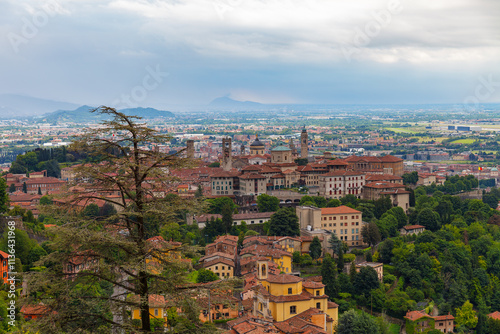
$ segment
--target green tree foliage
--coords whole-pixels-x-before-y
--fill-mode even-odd
[[[363,312],[359,313],[354,310],[350,310],[340,315],[337,327],[337,333],[340,334],[379,334],[379,328],[376,322],[367,314]]]
[[[42,205],[48,205],[52,204],[52,199],[48,196],[46,195],[41,197],[39,203]]]
[[[86,217],[88,217],[95,218],[99,216],[99,208],[97,204],[92,204],[94,203],[87,205],[84,209],[82,214]]]
[[[266,194],[262,194],[258,196],[257,197],[257,204],[259,212],[274,212],[278,210],[280,201],[277,197],[271,196]]]
[[[230,204],[226,203],[225,203],[222,209],[222,223],[224,227],[225,231],[227,235],[231,230],[233,226],[233,220],[232,216],[233,212],[233,208]]]
[[[426,227],[426,229],[433,231],[437,231],[440,227],[441,223],[440,222],[440,218],[438,213],[429,208],[425,207],[419,212],[417,216],[417,223]]]
[[[270,221],[269,235],[276,236],[295,236],[300,235],[300,227],[298,222],[298,218],[293,208],[281,208],[275,213],[271,216]]]
[[[325,256],[323,260],[321,268],[322,282],[325,286],[325,294],[328,295],[330,300],[332,300],[337,297],[339,288],[337,278],[337,273],[333,259],[329,256]]]
[[[10,183],[12,184],[9,186],[9,193],[14,193],[16,191],[16,187],[14,183]],[[2,180],[5,182],[5,181],[3,178]],[[2,182],[1,180],[0,182]]]
[[[294,160],[295,163],[300,166],[304,166],[307,165],[308,161],[308,159],[306,158],[298,158]]]
[[[382,215],[381,219],[389,215],[393,216],[396,219],[397,223],[397,229],[400,229],[408,223],[408,218],[404,211],[401,207],[397,206],[392,208],[387,211]]]
[[[361,235],[363,239],[363,242],[367,243],[370,247],[377,244],[381,239],[381,235],[378,227],[376,223],[370,222],[370,223],[363,225],[362,229],[361,230]]]
[[[206,222],[205,227],[202,232],[202,236],[208,240],[204,240],[209,243],[213,241],[217,236],[225,234],[225,228],[223,223],[221,219],[216,219],[213,217],[208,221]]]
[[[374,210],[374,214],[377,219],[380,219],[384,213],[392,208],[392,204],[391,199],[387,196],[382,196],[381,198],[377,199],[374,203],[375,206]]]
[[[34,264],[36,262],[42,258],[43,256],[47,255],[47,253],[41,246],[35,245],[30,251],[27,258],[27,265],[31,268]]]
[[[414,185],[417,184],[419,178],[418,176],[418,172],[414,171],[414,172],[402,174],[403,182],[405,185],[412,184]]]
[[[355,207],[356,207],[359,201],[357,197],[355,195],[349,194],[340,199],[342,205],[350,206],[354,208]]]
[[[397,236],[399,232],[398,229],[398,222],[396,218],[392,215],[384,214],[381,219],[377,221],[376,225],[378,229],[380,232],[382,239],[385,239],[389,237],[393,237]],[[362,234],[363,236],[363,231]]]
[[[26,182],[23,182],[22,187],[22,192],[27,193],[27,186]]]
[[[312,241],[310,245],[309,252],[313,260],[314,260],[318,259],[321,255],[322,251],[322,246],[320,241],[318,237],[316,236],[315,236]]]
[[[209,199],[205,201],[209,204],[209,213],[216,214],[222,214],[222,211],[225,205],[227,205],[234,211],[237,207],[235,203],[228,197],[217,197],[219,198]]]
[[[198,271],[198,275],[196,279],[196,282],[199,283],[205,283],[218,280],[219,278],[215,273],[209,270],[202,268],[199,270]]]
[[[391,239],[386,239],[379,247],[379,255],[380,253],[379,261],[385,264],[389,264],[391,262],[392,258],[392,251],[394,247],[394,241]]]
[[[457,308],[456,311],[456,316],[455,320],[458,326],[463,326],[468,328],[469,330],[475,328],[477,324],[478,320],[476,311],[473,310],[473,305],[467,300],[463,305],[461,308]]]
[[[341,204],[340,200],[336,199],[331,199],[327,202],[326,207],[337,207],[341,205]]]
[[[361,294],[369,295],[370,291],[379,287],[379,282],[377,272],[371,267],[362,266],[360,270],[356,275],[353,284],[355,291]]]
[[[149,294],[169,295],[180,301],[186,297],[179,294],[178,287],[185,282],[186,269],[183,263],[171,260],[161,247],[153,247],[149,239],[151,231],[158,233],[158,227],[167,222],[181,222],[182,214],[188,210],[195,213],[202,204],[194,200],[170,196],[160,197],[156,195],[151,184],[169,188],[173,178],[169,171],[193,165],[190,159],[180,157],[182,152],[171,154],[149,149],[151,143],[168,146],[171,138],[145,125],[138,117],[128,116],[111,108],[101,107],[96,111],[107,119],[100,127],[90,128],[72,144],[71,150],[85,153],[94,163],[79,164],[75,169],[77,178],[83,177],[92,180],[92,184],[81,184],[85,191],[66,194],[65,201],[59,201],[57,206],[44,205],[42,214],[51,216],[61,224],[50,231],[54,236],[50,241],[51,252],[40,260],[41,270],[29,272],[25,277],[30,293],[25,302],[35,304],[42,302],[54,311],[47,316],[29,324],[33,332],[48,333],[74,333],[78,332],[107,333],[117,330],[129,331],[133,328],[130,318],[124,316],[122,324],[112,323],[113,313],[120,313],[132,308],[139,309],[142,320],[140,333],[151,333]],[[118,213],[108,217],[95,217],[95,209],[90,217],[75,212],[76,203],[91,203],[95,200],[101,200],[118,208]],[[70,280],[63,270],[68,262],[75,257],[82,259],[90,268],[79,272]],[[112,198],[96,194],[95,189],[118,192],[119,196]],[[96,284],[107,283],[109,288],[98,291]],[[125,299],[128,294],[137,297],[136,301]],[[159,222],[152,231],[149,226],[151,222]],[[24,243],[17,241],[16,248]]]
[[[15,253],[16,257],[20,259],[23,264],[29,263],[29,256],[31,251],[36,245],[36,241],[30,239],[27,233],[24,231],[16,228],[14,232],[15,238]],[[0,241],[0,249],[6,253],[10,253],[8,245],[9,245],[8,230],[6,230],[3,235],[2,239]]]
[[[1,178],[0,179],[0,214],[6,212],[9,206],[9,198],[6,189],[7,188],[5,179]]]

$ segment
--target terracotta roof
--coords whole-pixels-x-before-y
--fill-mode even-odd
[[[149,307],[156,308],[161,308],[165,307],[167,303],[166,302],[165,298],[161,295],[152,294],[148,296],[148,299]],[[138,303],[140,299],[138,295],[135,295],[131,297],[132,301]]]
[[[233,258],[234,260],[235,255],[231,255],[226,253],[219,252],[215,252],[215,253],[208,255],[203,256],[199,261],[204,261],[207,259],[219,257],[221,257],[232,260]]]
[[[381,189],[390,188],[405,188],[405,184],[387,182],[383,181],[378,181],[376,182],[370,182],[364,185],[366,186],[363,187],[368,188],[377,188]]]
[[[406,230],[411,230],[423,228],[425,229],[425,226],[419,225],[409,225],[402,227]]]
[[[328,302],[328,309],[337,308],[338,308],[339,305],[333,302],[329,301]]]
[[[402,177],[390,174],[367,174],[366,176],[366,180],[371,182],[376,181],[396,180],[402,180]]]
[[[341,170],[335,170],[322,175],[324,177],[329,177],[334,176],[332,177],[345,176],[361,176],[365,175],[365,174],[361,172]]]
[[[0,257],[4,259],[8,259],[9,258],[9,254],[5,253],[7,252],[0,251]]]
[[[326,208],[321,208],[321,213],[322,215],[329,214],[357,214],[362,213],[359,211],[354,209],[347,206],[342,205],[338,207]]]
[[[327,165],[330,166],[347,166],[350,165],[346,162],[340,159],[335,159],[327,162]]]
[[[392,155],[385,155],[387,156],[380,157],[380,161],[385,162],[399,162],[403,161],[403,159],[396,157]]]
[[[50,312],[50,308],[48,306],[44,305],[24,305],[23,307],[22,305],[20,312],[25,315],[42,315],[46,314]]]
[[[438,321],[447,320],[452,320],[456,319],[450,314],[446,315],[445,315],[433,317],[434,319]]]
[[[265,280],[271,283],[284,284],[295,283],[303,281],[303,279],[299,277],[293,275],[285,274],[281,274],[277,275],[268,275],[268,278]]]
[[[495,320],[500,320],[500,313],[499,311],[495,311],[495,312],[488,314],[487,316]]]
[[[304,288],[315,289],[319,289],[325,287],[325,285],[321,283],[313,281],[304,281],[302,285],[303,285]]]
[[[204,261],[203,263],[203,267],[206,268],[213,265],[221,263],[232,267],[234,268],[235,266],[234,261],[232,261],[228,259],[223,258],[220,258],[209,261]]]

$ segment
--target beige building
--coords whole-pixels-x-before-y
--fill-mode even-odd
[[[212,195],[226,195],[230,196],[234,194],[235,182],[239,174],[239,173],[223,171],[210,177],[211,181]]]
[[[337,170],[319,176],[319,195],[329,199],[338,199],[349,194],[354,195],[359,198],[361,197],[362,189],[365,183],[365,174],[355,171]]]
[[[249,174],[244,174],[239,177],[239,195],[253,195],[257,196],[261,194],[266,194],[266,177],[260,174],[252,173],[247,173]]]
[[[421,225],[407,225],[400,229],[400,234],[402,235],[406,235],[419,234],[425,231],[425,227]]]
[[[313,231],[322,229],[330,232],[336,234],[338,238],[349,246],[365,246],[362,240],[361,233],[361,229],[363,225],[362,216],[362,212],[359,211],[346,206],[342,206],[331,208],[321,208],[298,206],[296,209],[296,213],[299,218],[300,227],[308,231]]]
[[[232,261],[228,259],[223,258],[219,258],[209,261],[204,261],[203,266],[204,268],[213,272],[219,277],[222,278],[232,278],[234,275],[234,261]]]
[[[292,155],[292,150],[289,148],[281,145],[276,147],[271,150],[271,163],[286,163],[293,162]]]
[[[389,196],[394,207],[395,206],[400,206],[406,212],[409,210],[410,192],[406,190],[403,184],[387,182],[382,181],[380,182],[371,182],[364,185],[363,192],[363,199],[373,200],[377,200],[383,196]]]
[[[361,235],[361,229],[363,225],[362,218],[362,212],[346,206],[338,206],[340,207],[328,208],[321,208],[321,228],[336,234],[339,239],[345,242],[350,246],[357,246],[364,245]]]

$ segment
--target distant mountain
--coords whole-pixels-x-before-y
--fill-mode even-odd
[[[101,120],[107,118],[107,116],[96,113],[90,113],[91,110],[96,108],[84,105],[74,110],[60,110],[43,115],[40,120],[44,122],[75,122],[79,123],[84,122]],[[171,111],[163,111],[152,108],[130,108],[118,110],[127,115],[133,115],[142,117],[146,119],[150,119],[162,117],[167,118],[176,117]]]
[[[28,117],[40,115],[56,110],[61,109],[69,110],[78,107],[78,105],[72,103],[57,101],[38,98],[27,96],[11,94],[0,94],[0,118],[4,119],[9,118]]]
[[[136,108],[131,108],[118,110],[121,112],[127,115],[132,115],[139,116],[145,118],[151,119],[152,118],[157,118],[161,117],[166,118],[171,118],[176,116],[172,113],[173,112],[159,110],[152,108],[143,108],[140,107]]]
[[[256,109],[260,110],[263,109],[267,109],[266,105],[257,102],[249,101],[239,101],[232,99],[226,95],[227,96],[217,98],[210,102],[209,107],[214,108],[233,110],[241,110]]]

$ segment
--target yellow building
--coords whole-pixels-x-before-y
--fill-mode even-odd
[[[219,277],[222,278],[232,278],[234,275],[234,261],[224,258],[221,257],[210,261],[204,261],[203,266],[204,268],[213,272]]]
[[[163,319],[165,322],[165,326],[167,323],[167,319],[166,304],[164,296],[158,295],[149,295],[149,304],[150,308],[149,309],[150,319]],[[140,312],[140,308],[132,308],[132,320],[141,320]],[[133,299],[135,302],[139,302],[138,296],[134,296]]]
[[[264,245],[255,245],[249,247],[243,248],[240,252],[241,258],[244,259],[251,257],[264,257],[269,260],[274,262],[282,272],[287,273],[292,273],[292,254],[286,251],[280,249],[272,248],[272,246]]]
[[[254,296],[253,315],[263,317],[267,319],[273,319],[278,322],[282,322],[287,320],[311,309],[317,314],[316,319],[323,317],[324,320],[322,328],[328,333],[333,333],[335,325],[338,319],[338,305],[328,301],[328,297],[324,292],[324,284],[314,281],[306,281],[299,277],[287,274],[274,275],[269,273],[267,261],[257,261],[257,279],[259,283],[254,289]]]

